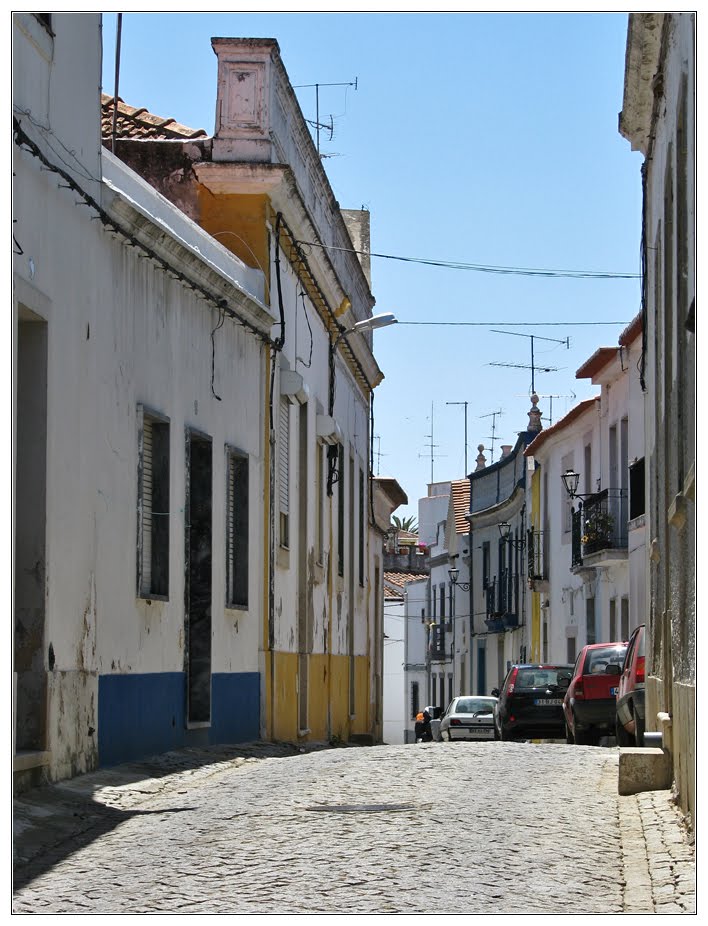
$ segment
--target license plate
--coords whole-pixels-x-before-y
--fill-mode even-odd
[[[477,738],[493,738],[494,733],[493,729],[477,729],[473,728],[468,730],[469,734]]]
[[[535,699],[534,702],[535,705],[550,706],[563,705],[563,699]]]
[[[615,688],[610,688],[610,695],[612,696],[616,696],[618,690],[617,687],[613,687]]]

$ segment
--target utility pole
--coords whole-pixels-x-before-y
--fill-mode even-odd
[[[468,437],[467,426],[467,417],[468,401],[462,402],[446,402],[446,405],[464,405],[464,473],[466,477],[468,475],[467,460]]]

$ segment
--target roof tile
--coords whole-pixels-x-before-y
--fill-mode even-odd
[[[116,136],[121,139],[154,140],[180,140],[209,137],[204,129],[192,129],[177,122],[172,118],[164,118],[151,113],[144,107],[139,108],[128,105],[119,97],[116,124]],[[104,140],[113,136],[114,98],[106,94],[101,94],[101,129]]]

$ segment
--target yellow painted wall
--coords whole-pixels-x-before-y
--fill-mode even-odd
[[[274,661],[274,680],[273,705],[272,739],[290,742],[297,742],[298,736],[298,708],[297,685],[298,655],[293,653],[275,652],[272,657]]]
[[[216,197],[201,186],[199,193],[200,223],[204,230],[211,234],[218,242],[238,256],[247,266],[263,270],[267,282],[270,278],[269,257],[269,236],[266,221],[268,198],[264,195],[222,194]],[[271,301],[267,293],[267,302]]]
[[[349,725],[349,656],[337,656],[333,655],[330,657],[331,663],[330,695],[331,699],[331,734],[347,741],[350,732]]]
[[[351,724],[351,733],[358,734],[367,734],[372,732],[369,724],[370,694],[369,660],[367,656],[356,656],[355,661],[355,716]]]
[[[308,725],[310,732],[308,738],[313,741],[323,741],[329,739],[328,720],[329,657],[324,654],[312,654],[309,658],[308,703]]]

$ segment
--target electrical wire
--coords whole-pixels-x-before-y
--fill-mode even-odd
[[[639,279],[641,274],[594,271],[570,270],[562,270],[535,268],[510,267],[461,262],[409,257],[360,250],[313,242],[297,241],[298,244],[330,250],[343,251],[359,255],[439,267],[444,268],[507,275],[517,275],[537,277],[586,279]]]
[[[457,321],[453,322],[443,321],[406,321],[398,319],[398,325],[405,325],[451,326],[480,326],[485,327],[491,324],[499,324],[507,326],[522,327],[535,326],[584,326],[613,325],[627,325],[628,321],[543,321],[525,322],[477,321],[473,322],[465,321],[461,322]]]

